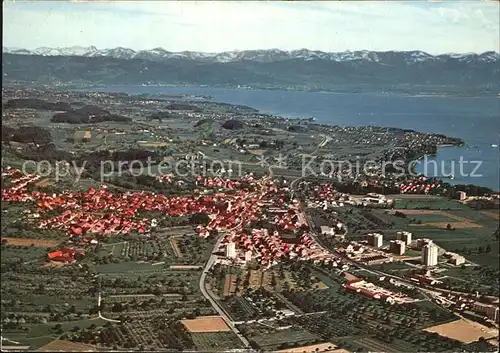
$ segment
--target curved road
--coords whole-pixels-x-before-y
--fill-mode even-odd
[[[206,276],[208,272],[215,263],[217,256],[215,253],[219,248],[224,238],[224,235],[221,235],[216,242],[213,251],[204,268],[202,274],[200,278],[199,284],[200,290],[203,295],[211,304],[217,312],[224,320],[230,328],[236,335],[244,345],[246,348],[250,347],[250,343],[239,331],[236,327],[235,324],[219,304],[212,296],[210,292],[206,288]],[[227,232],[229,232],[238,228],[242,225],[243,221],[243,217],[240,222]],[[242,214],[246,211],[246,207],[242,210]]]

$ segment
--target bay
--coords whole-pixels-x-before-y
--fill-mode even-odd
[[[259,110],[260,112],[289,117],[315,117],[317,123],[347,126],[361,126],[368,125],[412,129],[416,131],[442,134],[463,139],[466,144],[462,147],[440,147],[436,156],[422,160],[417,166],[417,171],[428,176],[453,175],[453,179],[446,179],[452,184],[471,184],[485,186],[499,191],[499,179],[500,99],[492,97],[425,96],[384,93],[341,93],[235,89],[183,86],[108,86],[84,90],[136,94],[150,93],[183,94],[214,97],[214,101],[248,106]],[[462,159],[462,173],[460,173],[460,163]]]

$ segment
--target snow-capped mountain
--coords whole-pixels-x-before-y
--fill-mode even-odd
[[[496,52],[487,52],[480,54],[473,53],[459,54],[454,53],[438,55],[433,55],[420,51],[411,51],[399,52],[395,51],[379,52],[363,50],[362,51],[326,52],[304,49],[289,51],[285,51],[277,49],[260,50],[229,51],[218,53],[208,53],[188,51],[178,52],[171,52],[161,48],[156,48],[149,50],[136,51],[129,48],[118,47],[113,49],[98,49],[93,46],[88,47],[75,46],[63,48],[51,48],[43,47],[32,50],[17,48],[2,48],[4,53],[27,55],[56,56],[110,57],[120,59],[139,59],[157,61],[169,59],[180,59],[225,63],[243,61],[252,61],[264,63],[291,60],[301,60],[305,61],[318,60],[326,60],[340,62],[354,62],[358,61],[390,64],[395,62],[404,63],[408,65],[432,61],[442,62],[450,59],[465,63],[483,63],[500,61],[500,54]]]

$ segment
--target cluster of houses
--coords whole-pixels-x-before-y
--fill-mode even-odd
[[[72,263],[76,262],[78,255],[84,255],[84,251],[82,249],[68,248],[64,248],[51,252],[49,252],[47,256],[48,260],[57,262],[68,263]]]
[[[278,212],[274,213],[274,222],[281,230],[291,232],[307,225],[306,215],[298,208],[298,202],[289,204],[283,213],[284,197],[278,193],[278,187],[268,178],[257,179],[250,175],[239,181],[226,180],[219,178],[197,178],[199,185],[213,186],[231,190],[232,192],[219,192],[208,195],[196,194],[185,196],[170,196],[148,192],[136,192],[114,193],[103,186],[98,189],[91,188],[84,192],[73,192],[67,191],[57,194],[50,194],[40,191],[28,191],[27,185],[39,179],[36,175],[24,175],[18,171],[12,170],[7,174],[14,177],[11,181],[12,187],[2,189],[2,201],[31,201],[35,205],[34,210],[26,210],[31,214],[31,218],[40,228],[65,230],[71,238],[125,234],[130,232],[147,233],[154,227],[153,221],[144,215],[143,211],[152,211],[171,216],[190,215],[201,213],[208,215],[208,224],[198,226],[196,230],[200,236],[205,237],[213,230],[240,230],[243,226],[260,219],[265,206],[275,205]],[[303,254],[304,248],[310,244],[311,240],[307,235],[303,234],[297,244],[285,245],[278,232],[270,234],[257,230],[247,237],[240,231],[240,236],[234,236],[238,249],[246,249],[251,241],[251,249],[263,264],[269,264],[285,253],[292,257]],[[51,215],[48,211],[59,211],[58,215]]]
[[[423,176],[401,183],[395,184],[400,188],[400,193],[405,194],[429,194],[432,190],[440,188],[442,184],[441,181],[433,179],[429,179]]]
[[[226,256],[234,259],[243,258],[240,262],[245,263],[254,259],[263,266],[270,266],[276,264],[282,259],[290,259],[297,258],[306,259],[313,252],[316,247],[314,240],[306,233],[303,234],[290,242],[280,235],[279,231],[270,232],[266,229],[252,229],[251,234],[248,235],[244,233],[236,234],[234,233],[226,237],[225,241],[226,251]],[[234,248],[239,248],[239,257],[238,253]]]
[[[141,233],[147,232],[151,227],[149,219],[141,216],[141,211],[154,211],[173,216],[200,213],[205,213],[209,215],[210,219],[207,229],[230,229],[242,220],[237,216],[242,214],[244,207],[251,208],[256,201],[252,202],[252,193],[240,191],[230,194],[219,193],[212,195],[166,196],[162,194],[143,192],[112,193],[104,186],[98,189],[92,188],[85,192],[81,193],[66,191],[62,193],[50,195],[39,191],[27,191],[27,185],[39,179],[36,175],[19,175],[15,170],[11,170],[8,175],[19,176],[11,181],[12,187],[2,189],[2,200],[19,202],[32,201],[37,207],[36,214],[39,228],[65,229],[72,236],[92,233],[109,235],[118,234],[123,234],[133,231]],[[59,215],[50,217],[41,217],[45,212],[54,210],[62,211]],[[252,218],[256,217],[255,211]]]
[[[40,175],[34,174],[24,174],[18,169],[9,168],[4,172],[2,173],[2,177],[7,176],[11,178],[10,183],[11,184],[10,188],[2,188],[2,196],[5,191],[6,195],[14,194],[20,190],[24,189],[30,184],[32,184],[41,179]]]
[[[202,186],[205,188],[220,188],[232,190],[240,187],[241,183],[240,181],[236,180],[229,179],[225,179],[220,177],[206,177],[198,176],[195,181],[196,186]]]

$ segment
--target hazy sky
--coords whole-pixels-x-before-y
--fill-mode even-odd
[[[189,50],[211,52],[234,50],[277,48],[287,50],[305,48],[325,51],[366,50],[421,50],[431,53],[499,51],[499,3],[495,1],[467,0],[462,2],[389,1],[383,2],[343,2],[321,1],[289,2],[183,1],[127,1],[123,2],[87,1],[39,1],[35,2],[3,0],[3,46],[33,49],[37,47],[94,46],[101,48],[128,47],[136,50],[162,47],[171,51]]]

